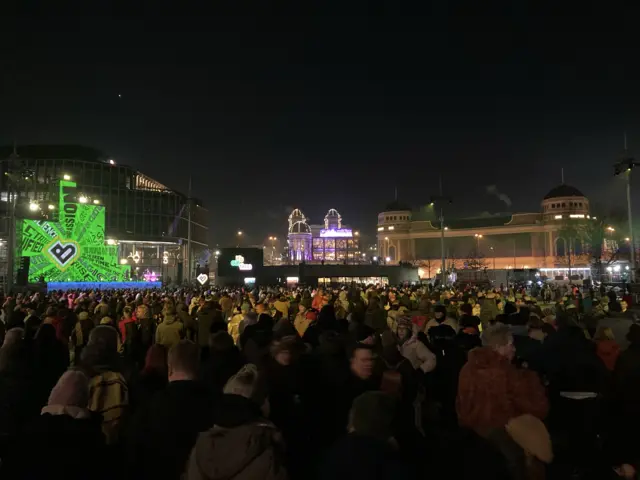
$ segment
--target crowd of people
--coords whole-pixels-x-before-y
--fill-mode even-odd
[[[635,478],[640,459],[639,418],[635,411],[640,399],[640,324],[636,323],[631,296],[571,287],[553,289],[404,286],[351,285],[326,288],[197,289],[28,293],[3,298],[0,329],[0,479],[68,478],[228,480],[261,479],[580,479]]]

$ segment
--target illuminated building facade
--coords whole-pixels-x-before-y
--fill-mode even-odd
[[[566,238],[562,232],[567,220],[578,222],[591,221],[589,200],[576,188],[564,184],[551,189],[541,202],[541,211],[536,213],[523,213],[462,219],[450,219],[444,214],[444,239],[447,268],[470,268],[470,263],[480,263],[488,269],[508,269],[537,268],[550,277],[560,277],[567,274],[570,268],[573,275],[590,276],[590,259],[581,240]],[[416,211],[395,202],[378,215],[377,229],[378,255],[392,264],[402,262],[419,263],[424,277],[433,277],[441,268],[441,229],[436,206]]]
[[[28,210],[34,205],[45,210],[51,205],[53,218],[57,215],[59,181],[71,180],[77,185],[77,201],[81,204],[100,205],[105,207],[105,227],[104,236],[109,246],[118,246],[118,264],[130,267],[130,278],[179,282],[188,277],[195,278],[195,273],[187,275],[188,270],[195,271],[195,260],[189,268],[187,245],[190,212],[192,259],[198,258],[199,252],[208,248],[208,212],[199,201],[172,189],[132,167],[120,163],[92,148],[73,145],[29,145],[0,147],[0,241],[0,276],[6,275],[8,258],[6,249],[10,220],[10,199],[14,201],[16,218],[32,218],[34,212]]]
[[[342,223],[342,216],[334,209],[330,209],[325,216],[323,224],[315,225],[309,225],[307,219],[299,209],[295,209],[289,217],[288,240],[288,258],[290,263],[313,262],[338,263],[360,263],[359,232]]]

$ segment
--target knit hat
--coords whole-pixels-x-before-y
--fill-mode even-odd
[[[113,321],[110,317],[106,316],[102,318],[100,324],[103,325],[113,325]]]
[[[52,390],[49,397],[47,404],[51,405],[72,406],[86,408],[89,400],[89,381],[86,375],[80,371],[76,370],[69,370],[62,375]]]
[[[223,391],[224,394],[238,395],[254,401],[259,406],[263,405],[267,398],[267,390],[255,364],[247,364],[240,369],[235,375],[231,377],[225,385]]]
[[[80,321],[84,321],[89,319],[89,313],[85,311],[83,311],[78,314],[78,318]]]
[[[407,316],[398,316],[396,320],[397,326],[398,328],[403,327],[407,328],[410,330],[412,329],[412,325],[411,318]]]
[[[369,391],[357,397],[353,402],[350,414],[350,427],[357,433],[363,435],[372,437],[383,440],[389,439],[393,434],[392,424],[393,424],[396,412],[396,400],[383,392]]]

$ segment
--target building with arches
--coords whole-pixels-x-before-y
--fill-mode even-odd
[[[314,262],[337,263],[360,263],[359,232],[344,224],[338,211],[332,208],[327,213],[322,224],[309,224],[307,218],[300,209],[294,209],[288,218],[288,260],[292,263],[310,263]]]
[[[481,266],[491,269],[539,269],[551,277],[564,276],[571,269],[571,273],[588,277],[590,260],[585,247],[579,239],[565,238],[567,221],[580,223],[591,221],[589,201],[581,191],[574,187],[563,184],[550,190],[541,202],[541,212],[521,213],[460,219],[447,218],[445,208],[443,229],[447,269],[451,265],[460,268]],[[415,210],[396,201],[388,205],[378,216],[377,229],[378,255],[392,264],[402,262],[413,262],[431,266],[429,276],[433,276],[441,267],[441,227],[436,206]]]

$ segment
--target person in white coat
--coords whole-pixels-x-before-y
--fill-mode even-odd
[[[426,373],[433,371],[436,366],[436,357],[417,337],[417,329],[414,329],[410,317],[403,316],[397,318],[397,330],[396,334],[398,339],[398,347],[400,352],[412,365],[416,370],[419,369]]]

